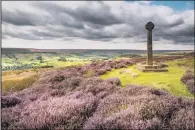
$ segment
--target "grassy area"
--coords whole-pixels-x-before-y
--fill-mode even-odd
[[[101,76],[102,79],[106,79],[110,77],[117,77],[121,80],[122,86],[123,86],[130,84],[141,85],[150,86],[159,89],[165,89],[169,91],[172,94],[176,96],[186,96],[193,97],[193,94],[190,93],[187,88],[180,80],[183,75],[184,74],[186,69],[179,66],[178,67],[178,63],[186,63],[187,68],[193,67],[192,66],[192,64],[188,61],[192,62],[192,59],[185,59],[181,60],[168,62],[169,67],[168,68],[169,71],[167,72],[158,72],[160,73],[154,72],[142,72],[136,69],[135,66],[130,66],[127,68],[120,69],[116,69]],[[136,77],[132,76],[132,74],[130,74],[133,73],[137,75]],[[121,73],[123,70],[125,73]],[[128,73],[126,72],[131,72],[131,73]]]
[[[24,73],[22,77],[20,74],[14,74],[6,76],[3,76],[2,79],[2,92],[4,93],[18,91],[28,87],[32,85],[38,78],[39,77],[38,74],[34,73],[28,73],[28,71],[25,75]]]
[[[38,80],[40,74],[47,71],[53,69],[51,68],[42,68],[38,69],[32,69],[18,70],[2,72],[2,92],[4,93],[18,91],[31,86],[34,82]]]
[[[25,64],[29,64],[33,66],[34,67],[38,67],[39,69],[32,70],[31,67],[24,68],[20,68],[24,70],[11,71],[3,72],[2,74],[3,90],[6,91],[11,91],[20,90],[27,87],[35,81],[36,77],[34,74],[40,73],[42,72],[42,68],[41,67],[47,66],[51,66],[55,68],[54,69],[61,68],[69,66],[81,65],[91,63],[91,58],[88,57],[80,58],[78,56],[72,55],[68,56],[64,55],[45,53],[36,53],[32,54],[21,54],[9,55],[11,56],[4,55],[2,60],[3,64],[3,66],[11,66],[15,65],[17,66],[21,66]],[[178,60],[168,62],[169,66],[168,68],[169,72],[157,73],[156,72],[152,73],[145,73],[141,72],[136,69],[135,70],[135,66],[129,66],[128,69],[122,69],[114,70],[106,74],[101,76],[104,79],[111,77],[119,77],[121,81],[123,86],[130,84],[145,85],[150,86],[161,89],[163,88],[169,91],[173,94],[179,96],[193,96],[187,90],[185,85],[180,82],[180,80],[184,73],[186,69],[190,69],[190,70],[194,71],[194,58],[188,58],[184,59]],[[137,77],[132,76],[132,74],[126,73],[121,73],[119,72],[123,70],[127,71],[131,71],[137,75]],[[124,59],[130,59],[126,57],[118,57],[111,60],[115,60]],[[86,73],[85,77],[90,77],[90,76],[92,72],[89,69],[89,73]],[[66,61],[59,61],[60,56],[66,59]],[[42,62],[36,57],[40,57],[41,55],[43,59],[43,62]],[[53,69],[53,68],[46,68],[49,69]],[[98,57],[95,59],[98,60]]]
[[[88,61],[78,61],[72,62],[66,61],[68,62],[59,61],[56,61],[49,63],[55,67],[53,68],[58,68],[70,66],[79,65],[84,65],[82,64],[91,63]]]
[[[17,54],[3,55],[2,62],[2,69],[3,71],[18,70],[23,70],[27,69],[38,68],[51,67],[58,68],[75,65],[83,65],[83,64],[91,62],[92,59],[88,57],[81,57],[73,55],[62,54],[48,53],[30,53],[26,54]],[[64,61],[60,61],[60,58],[64,58],[65,59]],[[96,58],[97,60],[98,58],[98,57]],[[93,58],[95,59],[95,57]]]

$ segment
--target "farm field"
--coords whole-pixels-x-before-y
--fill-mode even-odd
[[[3,54],[2,61],[2,70],[4,71],[15,70],[19,70],[35,68],[56,68],[68,66],[81,64],[89,62],[91,60],[90,58],[86,59],[82,58],[82,59],[78,57],[74,56],[61,56],[56,54],[48,53],[38,53],[32,54],[33,53],[29,54]]]

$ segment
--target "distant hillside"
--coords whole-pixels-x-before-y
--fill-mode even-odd
[[[21,48],[2,48],[2,54],[13,53],[26,53],[31,51],[29,49]]]
[[[2,54],[13,53],[25,53],[40,52],[50,52],[48,53],[55,52],[61,53],[66,52],[78,52],[76,53],[81,52],[86,52],[90,50],[78,49],[41,49],[27,48],[2,48]]]
[[[133,50],[129,49],[123,50],[125,49],[121,50],[123,49],[114,50],[100,49],[42,49],[26,48],[2,48],[2,54],[13,53],[28,53],[37,52],[41,52],[48,53],[46,52],[52,53],[50,52],[63,53],[67,52],[70,53],[86,53],[84,54],[89,53],[101,53],[105,54],[106,53],[111,53],[109,54],[113,53],[124,54],[124,53],[129,54],[145,54],[148,52],[145,50]],[[192,50],[155,50],[152,52],[156,53],[160,53],[175,52],[183,52],[194,51]]]

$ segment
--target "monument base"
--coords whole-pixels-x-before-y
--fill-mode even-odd
[[[166,72],[169,70],[160,66],[162,65],[149,65],[137,64],[136,67],[137,69],[143,72]]]

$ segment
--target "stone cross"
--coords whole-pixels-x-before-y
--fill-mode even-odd
[[[147,35],[147,65],[153,65],[153,58],[152,43],[152,30],[155,26],[152,22],[148,22],[145,26],[146,29],[148,30]]]

